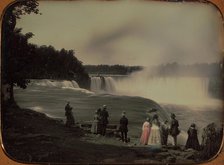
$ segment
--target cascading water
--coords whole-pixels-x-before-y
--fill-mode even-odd
[[[115,86],[115,80],[111,77],[106,77],[105,80],[105,90],[110,93],[112,93],[116,91]]]
[[[101,78],[99,77],[92,77],[91,80],[91,91],[98,92],[96,91],[101,91]]]
[[[164,103],[174,104],[189,105],[207,105],[216,104],[217,100],[210,98],[208,94],[208,78],[196,77],[149,77],[149,71],[143,70],[143,71],[135,73],[126,78],[116,81],[116,86],[117,94],[133,96],[139,96],[147,98],[152,99],[157,102]]]
[[[211,97],[210,99],[207,92],[208,86],[208,79],[196,77],[192,78],[186,77],[181,77],[177,78],[171,77],[162,78],[156,77],[150,77],[148,72],[136,72],[131,75],[125,76],[121,75],[117,76],[103,77],[101,76],[91,77],[91,89],[94,93],[78,87],[77,83],[74,81],[70,81],[46,80],[32,80],[28,87],[25,90],[20,88],[15,88],[15,99],[21,108],[28,108],[48,114],[50,116],[64,118],[64,112],[62,111],[67,101],[70,101],[75,107],[75,114],[79,121],[91,120],[94,113],[94,110],[105,104],[110,108],[111,123],[116,123],[120,117],[121,111],[126,110],[129,119],[135,122],[131,122],[129,128],[130,137],[138,137],[140,133],[142,123],[148,114],[148,110],[153,107],[157,109],[157,113],[161,122],[169,118],[169,113],[175,113],[179,121],[181,132],[178,138],[178,144],[185,145],[187,136],[186,132],[192,122],[196,123],[199,128],[203,128],[210,122],[214,122],[219,124],[222,118],[222,110],[218,104],[210,106],[203,106],[211,103]],[[202,105],[202,107],[196,106],[191,106],[193,102],[198,104],[196,105]],[[101,93],[111,93],[105,97]],[[158,105],[154,102],[163,103],[169,103]],[[139,97],[129,97],[131,96],[141,96]],[[199,131],[199,138],[201,135]]]
[[[114,93],[116,91],[115,84],[115,80],[111,77],[105,77],[102,76],[98,77],[91,77],[91,91],[97,92],[98,93],[102,93],[100,92],[105,93],[103,92],[110,93]]]
[[[79,86],[76,81],[72,80],[73,81],[63,80],[64,81],[54,80],[45,79],[41,80],[31,80],[31,84],[29,85],[43,86],[48,87],[52,87],[67,88],[79,88]]]

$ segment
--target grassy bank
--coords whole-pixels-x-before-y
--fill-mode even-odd
[[[97,135],[93,135],[83,130],[78,127],[70,128],[65,127],[62,121],[50,118],[44,114],[27,109],[21,109],[16,105],[12,105],[3,110],[3,131],[2,135],[4,147],[6,152],[11,158],[21,162],[44,162],[67,163],[146,163],[169,162],[195,162],[195,156],[196,152],[191,150],[185,152],[180,146],[176,148],[163,148],[156,153],[147,146],[138,146],[130,144],[125,144],[114,137],[102,137]]]

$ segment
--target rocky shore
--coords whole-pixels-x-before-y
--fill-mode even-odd
[[[70,128],[65,127],[63,121],[59,119],[53,119],[48,117],[44,114],[27,109],[21,109],[16,105],[12,105],[3,110],[3,131],[2,136],[4,148],[9,157],[20,162],[43,162],[66,163],[136,163],[140,164],[151,163],[188,163],[201,162],[199,152],[191,149],[185,150],[183,145],[175,147],[171,146],[166,146],[161,149],[151,148],[148,146],[142,146],[133,142],[131,137],[130,143],[122,143],[118,138],[109,136],[104,137],[92,134],[87,131],[82,129],[78,126]]]

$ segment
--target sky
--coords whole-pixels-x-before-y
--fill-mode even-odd
[[[210,5],[190,3],[177,3],[157,2],[135,1],[128,1],[124,0],[122,1],[44,1],[40,1],[39,9],[42,14],[38,15],[32,14],[23,16],[17,22],[17,27],[22,28],[22,33],[32,32],[34,35],[30,42],[39,45],[52,45],[58,50],[63,48],[75,51],[75,56],[85,64],[108,64],[135,65],[148,66],[171,62],[177,62],[183,64],[189,64],[205,62],[208,63],[220,61],[220,53],[223,49],[220,45],[220,21],[221,19],[217,13],[217,9]]]

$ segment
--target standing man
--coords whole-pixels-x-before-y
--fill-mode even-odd
[[[160,127],[161,137],[161,144],[163,145],[167,145],[168,136],[169,132],[169,127],[167,119]]]
[[[106,105],[103,105],[103,111],[102,109],[101,114],[102,120],[101,118],[102,122],[101,120],[102,124],[101,127],[102,125],[101,131],[103,132],[101,132],[104,137],[106,133],[107,123],[108,125],[108,119],[109,115],[107,109],[106,111],[107,107]]]
[[[176,147],[177,143],[177,136],[180,132],[179,127],[178,129],[179,125],[178,120],[176,120],[176,118],[175,114],[172,113],[171,116],[171,122],[170,129],[170,133],[174,140],[174,144]]]
[[[127,143],[127,134],[128,130],[127,126],[128,124],[128,120],[125,115],[126,115],[125,111],[123,111],[122,116],[120,120],[120,130],[121,132],[122,142]]]
[[[72,111],[73,108],[70,106],[70,102],[67,102],[67,103],[65,107],[65,114],[67,121],[66,119],[66,124],[64,124],[68,127],[70,127],[75,124],[75,122]]]

